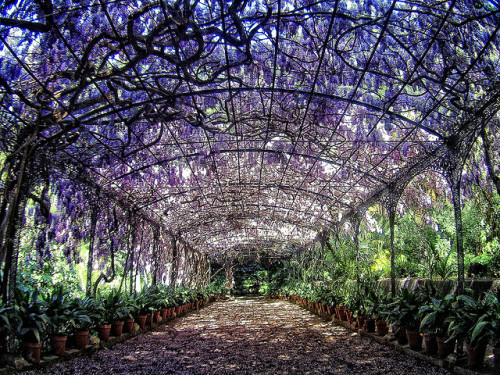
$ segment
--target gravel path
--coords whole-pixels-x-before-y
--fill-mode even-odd
[[[216,303],[200,311],[191,313],[168,324],[155,331],[140,335],[108,350],[101,350],[88,357],[81,357],[52,367],[43,371],[29,371],[25,375],[52,374],[146,374],[150,375],[163,374],[364,374],[450,374],[447,371],[396,352],[367,338],[355,334],[324,320],[293,304],[284,301],[255,298],[238,298]]]

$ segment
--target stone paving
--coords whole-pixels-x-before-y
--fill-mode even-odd
[[[82,357],[42,370],[26,372],[25,375],[52,374],[146,374],[150,375],[161,374],[365,374],[449,374],[445,370],[397,352],[372,340],[332,324],[289,302],[259,298],[236,298],[215,303],[199,311],[192,312],[161,327],[157,330],[145,333],[108,349],[99,350],[88,357]]]

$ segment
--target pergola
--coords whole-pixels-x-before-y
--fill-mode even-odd
[[[82,217],[81,225],[89,229],[92,245],[100,230],[116,240],[111,246],[116,246],[124,223],[151,227],[154,264],[159,264],[167,252],[175,258],[180,245],[200,259],[225,257],[264,251],[279,256],[306,248],[325,235],[349,222],[356,228],[367,206],[380,201],[388,210],[391,221],[391,248],[394,256],[393,233],[395,209],[403,190],[414,177],[428,170],[442,173],[451,187],[455,211],[459,281],[463,282],[464,251],[461,230],[461,180],[463,165],[475,140],[495,123],[500,105],[500,9],[497,1],[459,1],[237,0],[230,2],[214,0],[47,0],[29,1],[5,1],[0,19],[0,124],[4,179],[2,184],[0,258],[3,265],[3,296],[15,281],[16,248],[15,239],[26,199],[31,198],[43,205],[47,183],[57,187],[68,216],[59,218],[61,232]]]

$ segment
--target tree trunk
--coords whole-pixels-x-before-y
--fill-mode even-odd
[[[4,259],[4,266],[3,271],[2,284],[0,293],[4,302],[14,298],[15,279],[17,275],[17,254],[15,254],[15,249],[16,245],[15,241],[18,228],[20,211],[24,205],[22,203],[25,199],[27,192],[27,184],[25,180],[25,176],[30,150],[26,146],[18,168],[13,168],[8,172],[18,177],[9,184],[5,184],[13,186],[11,190],[5,192],[5,198],[9,203],[6,205],[7,211],[0,226],[1,230],[0,260]],[[14,280],[14,284],[11,288],[8,283]]]

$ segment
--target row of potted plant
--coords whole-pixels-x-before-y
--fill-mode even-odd
[[[61,356],[65,354],[68,337],[72,338],[74,346],[78,349],[83,349],[88,345],[90,332],[95,332],[102,341],[109,341],[110,335],[121,336],[122,332],[133,332],[135,322],[143,330],[149,325],[184,313],[193,309],[198,309],[219,297],[222,292],[213,286],[196,290],[183,287],[171,288],[160,286],[143,289],[140,293],[129,294],[114,290],[99,294],[95,297],[75,298],[61,286],[55,286],[50,293],[40,295],[38,291],[29,292],[17,289],[14,304],[6,305],[0,302],[0,351],[14,353],[21,349],[28,360],[39,363],[42,343],[49,342],[54,354]]]
[[[482,365],[487,345],[492,345],[496,361],[500,361],[500,305],[498,297],[486,292],[476,299],[469,294],[453,295],[449,294],[441,298],[436,298],[435,290],[431,287],[411,291],[403,288],[394,297],[379,289],[371,281],[346,284],[341,284],[336,287],[312,286],[287,287],[273,292],[277,296],[287,298],[320,315],[334,316],[351,324],[355,321],[359,328],[382,336],[387,335],[391,326],[395,337],[402,346],[408,343],[411,350],[422,350],[422,341],[424,340],[426,353],[444,359],[455,350],[456,342],[462,349],[462,343],[465,343],[469,367],[476,368]]]

